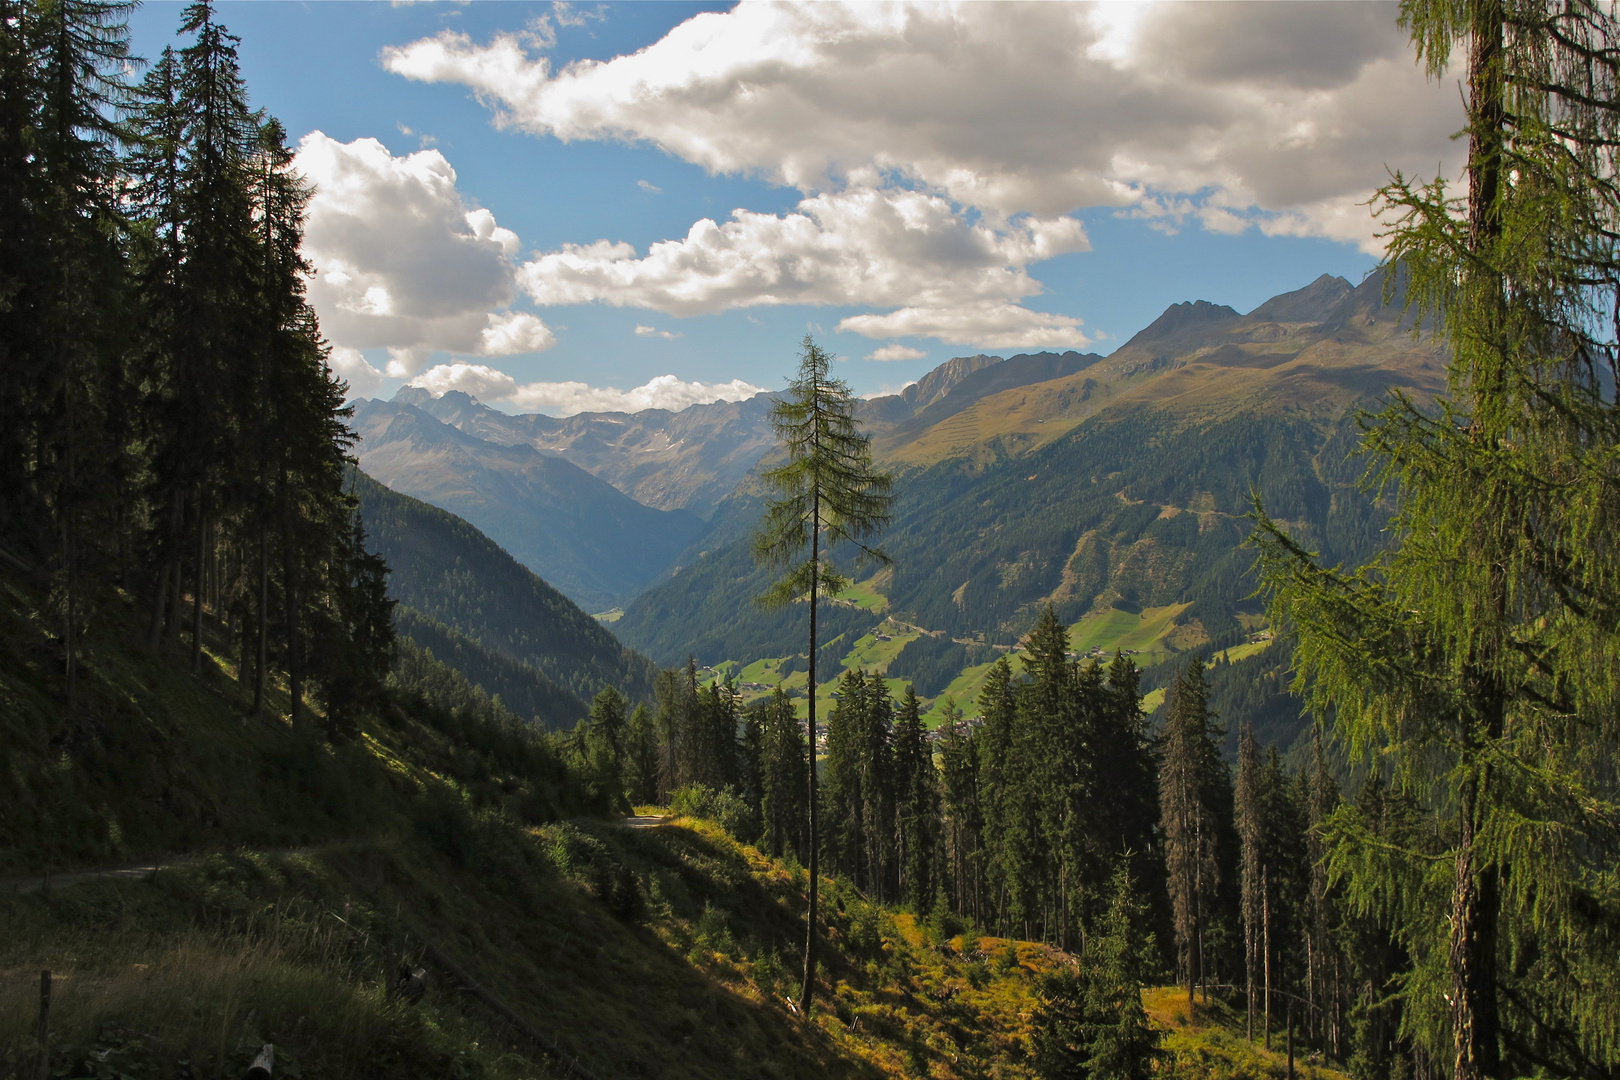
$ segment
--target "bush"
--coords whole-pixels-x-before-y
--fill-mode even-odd
[[[729,926],[729,922],[724,911],[706,903],[704,911],[696,926],[695,943],[702,950],[732,956],[737,950],[736,943]]]
[[[737,840],[746,842],[753,839],[753,815],[747,804],[729,787],[717,790],[702,784],[694,784],[674,790],[671,797],[671,807],[673,814],[713,820]]]
[[[570,823],[562,823],[547,830],[548,837],[547,856],[560,873],[586,888],[618,918],[627,920],[639,914],[643,907],[641,893],[634,873],[616,859],[607,846]]]
[[[883,940],[881,919],[878,909],[873,905],[864,901],[856,901],[849,905],[849,926],[847,937],[849,951],[859,956],[875,956],[881,951]]]

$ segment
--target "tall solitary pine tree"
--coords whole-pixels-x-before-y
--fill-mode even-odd
[[[806,334],[798,374],[772,409],[771,421],[787,460],[764,473],[765,484],[775,492],[753,544],[756,560],[787,571],[761,601],[770,606],[784,606],[802,598],[808,605],[809,712],[807,726],[809,750],[808,793],[809,906],[801,1012],[810,1015],[815,973],[819,883],[817,876],[816,708],[817,610],[820,598],[834,596],[849,584],[827,556],[837,544],[852,544],[863,554],[887,563],[888,557],[868,544],[889,522],[892,480],[873,465],[869,437],[861,433],[855,415],[856,400],[848,384],[831,376],[832,357]]]

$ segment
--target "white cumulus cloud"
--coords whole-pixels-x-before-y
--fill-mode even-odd
[[[308,292],[326,334],[337,344],[352,349],[386,347],[390,350],[389,376],[414,375],[435,350],[500,356],[544,350],[556,343],[553,334],[536,315],[507,310],[518,294],[516,280],[519,237],[499,225],[489,210],[468,205],[456,189],[456,171],[438,150],[424,150],[395,158],[380,141],[363,137],[345,145],[316,130],[303,138],[294,164],[316,187],[308,209],[303,251],[314,269]]]
[[[681,316],[777,304],[946,305],[987,299],[1014,300],[1040,292],[1043,287],[1027,273],[1026,264],[1089,248],[1083,224],[1070,216],[1046,219],[1025,215],[996,226],[966,213],[942,196],[901,189],[862,188],[804,198],[795,212],[779,215],[736,210],[723,225],[706,218],[694,224],[683,239],[654,243],[644,256],[627,243],[569,244],[523,264],[518,279],[535,302],[548,305],[592,302],[641,307]]]
[[[921,359],[928,355],[924,351],[901,344],[896,343],[880,347],[867,356],[867,360],[880,361],[901,361]]]
[[[692,405],[720,401],[742,401],[764,391],[740,379],[711,384],[684,381],[673,375],[661,375],[627,391],[611,387],[594,387],[580,381],[518,383],[511,375],[488,366],[457,361],[432,367],[411,380],[411,385],[422,387],[439,396],[450,391],[462,391],[487,402],[506,402],[518,409],[565,416],[581,412],[635,412],[653,408],[678,411]]]
[[[894,184],[927,190],[1000,222],[1025,212],[1050,220],[1087,206],[1131,207],[1149,199],[1189,199],[1194,223],[1221,231],[1260,226],[1378,247],[1364,201],[1394,167],[1428,176],[1440,165],[1455,176],[1464,148],[1448,138],[1463,122],[1455,85],[1429,82],[1415,62],[1393,4],[1040,4],[754,3],[696,16],[634,54],[555,66],[521,33],[479,41],[451,30],[383,53],[384,66],[406,78],[468,86],[494,111],[498,123],[561,139],[622,141],[652,145],[715,173],[756,176],[812,194]]]
[[[1082,320],[1068,316],[1035,312],[1014,304],[991,303],[943,308],[908,307],[886,314],[853,316],[841,320],[837,328],[875,338],[908,337],[934,337],[946,343],[1002,350],[1078,349],[1091,345],[1091,339],[1080,330]]]
[[[436,397],[448,392],[459,391],[486,401],[508,399],[519,387],[511,375],[485,365],[457,362],[435,365],[411,380],[410,385],[426,388]]]
[[[658,329],[652,326],[639,324],[634,328],[634,332],[637,336],[656,337],[667,339],[675,339],[683,336],[678,332]]]
[[[490,313],[486,326],[480,336],[480,356],[502,356],[543,351],[554,346],[556,342],[554,334],[537,316],[524,312]]]

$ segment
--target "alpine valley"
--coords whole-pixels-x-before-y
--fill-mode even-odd
[[[897,476],[894,522],[881,541],[893,566],[874,568],[823,615],[822,695],[852,666],[912,683],[931,710],[950,696],[969,712],[992,661],[1016,645],[1048,603],[1068,625],[1076,653],[1135,653],[1150,689],[1163,685],[1175,663],[1196,651],[1215,655],[1211,678],[1216,708],[1241,706],[1265,739],[1288,747],[1299,733],[1300,704],[1286,693],[1284,651],[1271,649],[1245,545],[1256,501],[1331,562],[1358,563],[1378,549],[1386,511],[1361,489],[1356,419],[1397,391],[1424,400],[1444,384],[1444,350],[1403,318],[1400,293],[1377,272],[1358,285],[1329,275],[1244,313],[1202,301],[1178,303],[1108,356],[1067,352],[954,358],[895,395],[862,402],[859,416],[879,462]],[[354,410],[360,468],[389,488],[458,514],[579,605],[600,612],[621,641],[667,667],[695,658],[710,678],[733,676],[749,699],[782,684],[803,702],[806,666],[797,614],[758,607],[768,577],[754,565],[749,538],[763,508],[757,468],[775,452],[767,395],[668,411],[511,416],[461,393],[406,388],[391,401],[361,401]],[[441,609],[442,630],[485,637]],[[417,604],[397,568],[395,594],[415,612]]]

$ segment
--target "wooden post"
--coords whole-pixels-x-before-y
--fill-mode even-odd
[[[47,1080],[49,1073],[49,1018],[52,976],[48,969],[41,972],[40,993],[40,1003],[38,1029],[39,1057],[38,1066],[38,1077],[42,1080]]]
[[[246,1073],[246,1080],[270,1080],[273,1073],[275,1054],[273,1044],[263,1044],[263,1046]]]
[[[1287,1080],[1295,1080],[1294,1034],[1293,1003],[1293,997],[1290,993],[1288,998],[1287,1019]]]

